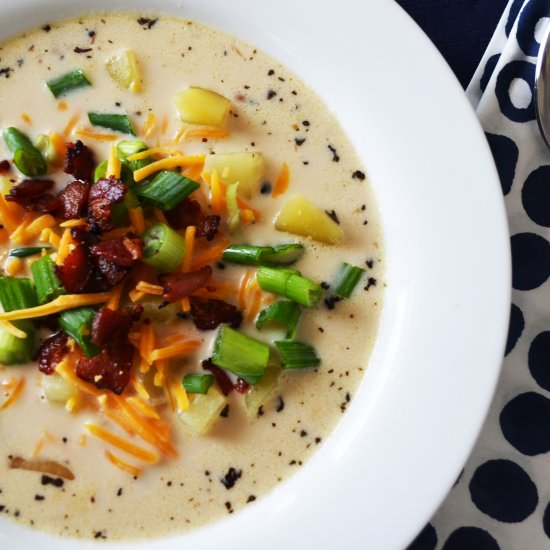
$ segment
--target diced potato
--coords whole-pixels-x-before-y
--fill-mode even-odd
[[[55,403],[64,404],[71,398],[77,396],[77,389],[70,383],[59,375],[57,374],[50,375],[42,375],[42,387],[48,401]]]
[[[277,230],[307,237],[329,244],[337,244],[344,236],[343,231],[339,225],[335,222],[322,210],[313,204],[306,198],[298,195],[288,200],[279,213],[275,221],[275,226]]]
[[[225,126],[231,105],[230,101],[216,92],[196,87],[190,87],[176,94],[175,104],[182,120],[187,123],[221,127]]]
[[[108,72],[111,77],[120,87],[137,93],[141,91],[141,74],[136,56],[132,50],[124,50],[106,61],[106,67]]]
[[[239,194],[247,198],[249,198],[258,191],[264,174],[264,157],[262,153],[256,152],[237,152],[235,153],[213,154],[206,155],[204,167],[204,171],[210,173],[216,170],[224,182],[229,185],[239,182]]]
[[[248,417],[252,418],[256,416],[259,408],[266,403],[276,390],[279,384],[279,379],[281,372],[281,368],[277,365],[268,365],[263,376],[258,384],[251,386],[251,388],[245,396],[245,403],[246,413]]]
[[[192,400],[188,411],[179,413],[179,418],[186,427],[195,434],[200,435],[204,435],[212,428],[226,404],[226,400],[222,393],[214,387],[211,387],[207,394],[195,394]]]

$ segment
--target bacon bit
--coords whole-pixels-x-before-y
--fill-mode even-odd
[[[200,204],[196,201],[187,197],[173,209],[165,213],[166,218],[171,227],[175,229],[182,229],[188,226],[197,226],[203,218],[203,215]]]
[[[39,369],[43,374],[50,375],[54,373],[56,365],[60,363],[69,350],[67,345],[68,341],[68,336],[64,331],[59,330],[44,340],[39,347],[33,359],[38,362]]]
[[[243,379],[239,377],[234,385],[234,388],[238,393],[245,394],[247,393],[250,387],[249,383],[247,382]]]
[[[76,142],[67,144],[64,167],[64,172],[73,175],[75,179],[91,182],[94,168],[94,156],[91,150],[84,145],[82,141],[78,140]]]
[[[92,227],[104,231],[108,231],[112,229],[111,216],[112,205],[122,202],[127,192],[127,186],[120,180],[113,177],[106,179],[101,179],[93,185],[90,191],[88,203],[88,220]]]
[[[63,264],[55,266],[55,273],[59,279],[66,291],[72,293],[82,293],[86,288],[91,275],[92,266],[89,258],[87,249],[85,245],[79,244],[73,249],[63,261]]]
[[[100,288],[105,289],[114,287],[122,281],[128,274],[134,261],[141,257],[141,248],[137,242],[124,237],[102,241],[90,247],[90,253],[99,273],[99,277],[96,282]]]
[[[206,299],[194,296],[190,296],[191,312],[191,317],[196,327],[201,330],[211,330],[223,323],[228,323],[231,327],[236,328],[240,326],[243,318],[241,313],[236,307],[221,300],[213,299]]]
[[[216,235],[218,231],[219,226],[221,219],[221,217],[217,215],[209,215],[202,219],[199,223],[197,227],[197,237],[204,237],[208,241],[212,241]]]
[[[11,165],[9,160],[3,159],[5,160],[0,161],[0,174],[4,174],[8,173],[11,169]]]
[[[60,477],[69,480],[74,480],[75,477],[72,471],[64,465],[52,460],[42,460],[38,459],[28,460],[18,456],[9,456],[9,467],[12,469],[19,469],[38,472],[51,475],[51,476]]]
[[[117,346],[111,346],[107,349],[103,349],[100,354],[90,358],[83,356],[79,358],[76,368],[76,373],[78,377],[94,385],[96,388],[109,390],[118,395],[122,393],[130,379],[130,373],[133,363],[133,347],[127,342],[117,342]]]
[[[133,322],[138,319],[143,311],[143,307],[139,305],[125,308],[122,312],[113,311],[107,307],[102,307],[95,316],[92,323],[91,334],[91,339],[93,343],[99,346],[107,345],[111,341],[122,338],[126,338]]]
[[[180,300],[184,297],[189,295],[196,290],[206,285],[208,280],[212,274],[212,268],[209,266],[205,266],[200,269],[184,273],[175,273],[161,276],[160,281],[164,288],[163,299],[168,302],[174,302]]]
[[[98,425],[88,423],[84,426],[91,434],[130,455],[147,463],[153,464],[159,461],[159,455],[136,445],[131,442],[120,437],[108,430]]]
[[[54,185],[53,180],[45,179],[25,179],[20,183],[12,187],[8,195],[6,195],[6,200],[14,202],[28,209],[33,209],[33,203],[40,197],[46,194]]]
[[[196,350],[200,345],[202,341],[194,340],[189,340],[173,344],[172,344],[162,348],[154,349],[150,355],[150,361],[155,362],[184,356]]]
[[[97,389],[91,384],[80,379],[74,372],[74,363],[77,357],[76,353],[71,352],[60,362],[56,369],[56,373],[63,377],[68,382],[86,395],[90,395],[98,398],[106,394],[105,393]]]
[[[68,139],[77,123],[80,117],[80,113],[75,113],[69,120],[62,133],[65,138]]]
[[[122,470],[126,472],[134,477],[138,477],[141,473],[142,470],[140,468],[126,462],[119,457],[106,449],[105,454],[107,458],[113,465]]]
[[[282,195],[287,189],[289,185],[290,181],[290,173],[289,168],[286,162],[284,162],[276,178],[272,193],[272,196],[275,197]]]
[[[9,396],[0,407],[0,411],[4,410],[11,406],[18,398],[24,389],[26,380],[22,376],[19,380],[12,392]]]
[[[208,360],[203,360],[201,364],[204,369],[210,371],[214,376],[217,384],[222,393],[226,396],[233,391],[234,387],[232,381],[224,370],[213,363],[211,359],[206,359]]]
[[[67,185],[58,195],[58,197],[60,204],[58,212],[58,216],[66,220],[80,218],[85,215],[90,189],[90,184],[83,181],[75,180]]]

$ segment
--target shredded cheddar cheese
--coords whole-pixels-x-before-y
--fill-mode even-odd
[[[142,470],[138,467],[130,464],[108,450],[106,450],[105,454],[108,460],[115,466],[123,471],[124,471],[135,477],[139,476]]]
[[[150,360],[154,362],[156,361],[169,359],[184,356],[197,349],[201,343],[199,340],[188,340],[155,349],[150,353]]]
[[[107,177],[112,176],[116,178],[120,178],[121,168],[121,163],[117,155],[115,144],[111,144],[107,167],[106,171]]]
[[[161,170],[170,170],[179,167],[188,167],[204,164],[204,155],[190,155],[186,156],[180,155],[158,160],[139,169],[134,171],[133,174],[135,181],[138,182],[144,179],[152,174]]]
[[[76,129],[76,134],[80,137],[88,138],[99,141],[114,141],[118,138],[116,134],[99,132],[87,127],[80,127]]]
[[[25,386],[25,377],[21,377],[18,382],[14,389],[4,403],[0,407],[0,411],[6,409],[12,405],[18,398],[22,392]]]
[[[27,338],[27,333],[17,327],[8,321],[0,321],[0,327],[10,334],[16,337],[16,338],[25,339]]]
[[[139,207],[131,208],[129,210],[129,214],[130,222],[134,228],[137,235],[140,236],[144,233],[145,229],[145,222],[142,207],[138,206]]]
[[[69,255],[74,244],[70,228],[65,228],[60,240],[59,245],[59,249],[57,255],[56,261],[56,265],[62,265],[67,256]]]

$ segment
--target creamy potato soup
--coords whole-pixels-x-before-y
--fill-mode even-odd
[[[300,469],[325,440],[355,396],[376,337],[384,287],[382,239],[376,204],[362,165],[334,116],[296,75],[247,43],[191,21],[165,16],[108,13],[51,23],[7,41],[0,48],[0,187],[0,264],[0,511],[4,517],[59,535],[105,540],[154,537],[188,530],[248,507]]]

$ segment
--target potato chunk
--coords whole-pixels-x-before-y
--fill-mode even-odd
[[[341,241],[344,235],[341,227],[328,216],[323,210],[312,204],[309,200],[302,196],[297,195],[289,199],[278,214],[275,222],[275,226],[277,230],[307,237],[329,244],[335,244]]]
[[[238,193],[248,199],[257,192],[262,180],[264,172],[264,158],[262,153],[256,152],[234,152],[236,153],[212,154],[206,155],[204,167],[205,172],[212,173],[215,169],[227,186],[239,182]]]
[[[231,105],[230,101],[216,92],[196,87],[190,87],[177,94],[175,99],[176,107],[182,120],[187,123],[221,127],[225,126]]]
[[[57,374],[50,375],[42,375],[42,386],[45,395],[49,402],[64,404],[71,398],[77,395],[77,389],[69,382]]]
[[[141,91],[141,75],[138,63],[134,52],[130,50],[123,50],[123,51],[107,60],[106,65],[107,70],[112,79],[123,89],[127,89],[137,93]]]
[[[198,435],[204,435],[212,428],[226,404],[226,399],[215,387],[211,387],[207,394],[195,394],[191,402],[189,410],[184,412],[179,412],[179,419],[190,431]]]

